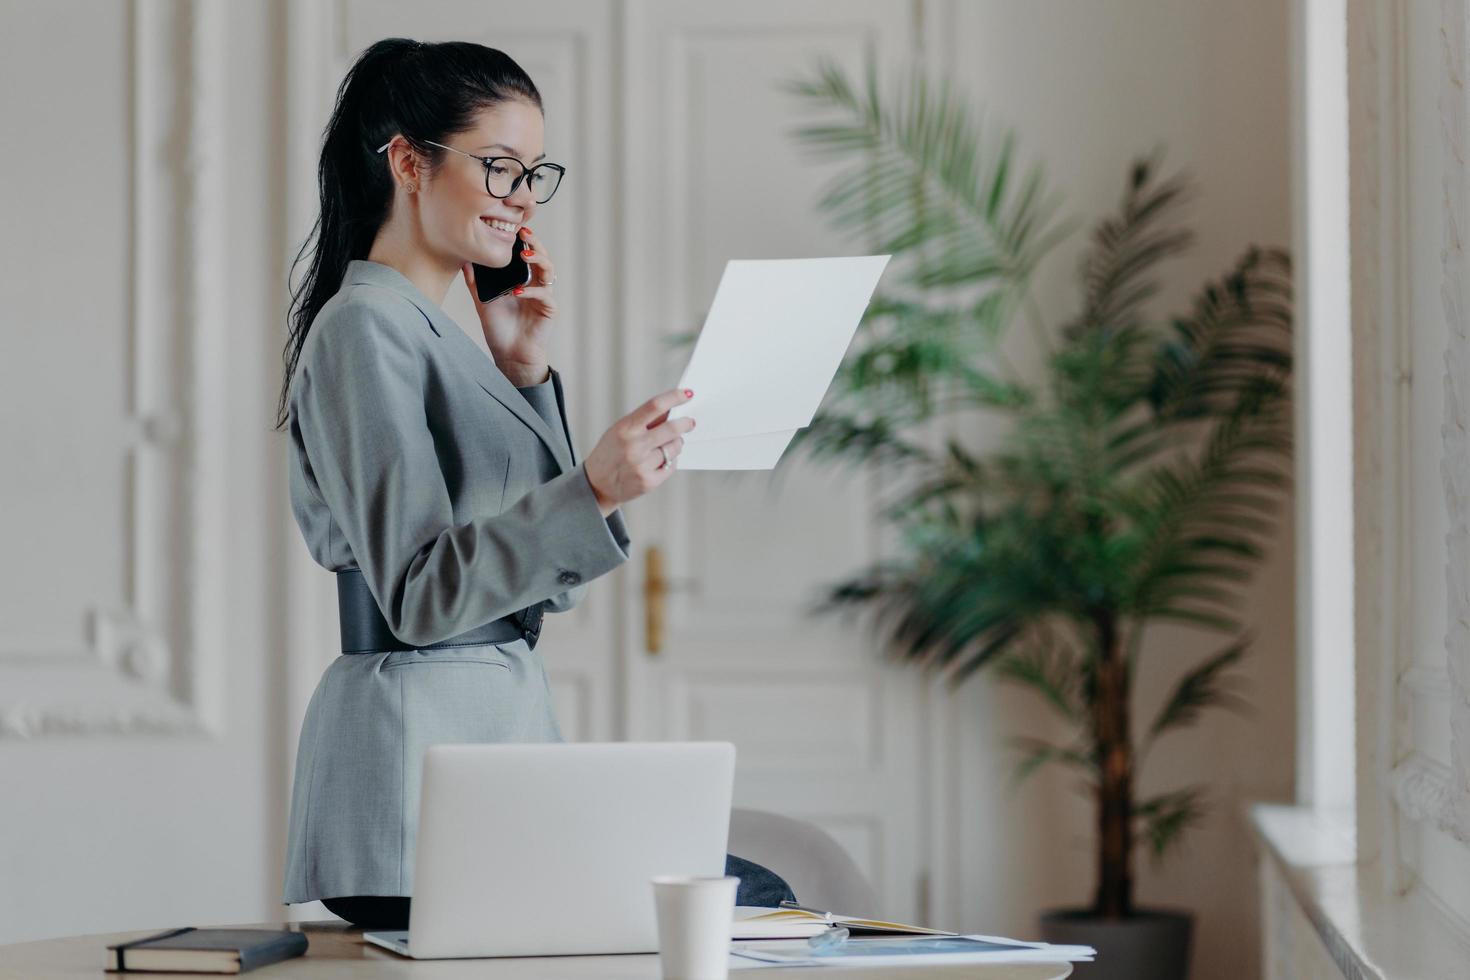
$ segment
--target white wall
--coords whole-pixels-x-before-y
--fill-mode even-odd
[[[56,4],[37,0],[5,0],[0,5],[0,115],[13,143],[0,161],[0,391],[0,537],[6,558],[0,582],[0,705],[8,724],[81,725],[83,734],[0,735],[0,943],[74,933],[194,923],[255,921],[277,914],[285,798],[277,764],[283,753],[277,588],[285,482],[270,424],[281,332],[280,190],[277,14],[266,4],[220,4],[198,21],[179,3]],[[191,710],[172,712],[165,692],[101,663],[86,631],[88,607],[120,608],[155,576],[168,595],[201,597],[198,633],[170,655],[205,685]],[[185,513],[136,513],[127,494],[128,460],[145,467],[156,457],[167,475],[185,474],[219,490],[200,503],[215,515],[202,525]],[[218,295],[192,300],[185,280],[160,269],[166,289],[155,294],[144,266],[158,250],[190,244],[226,275]],[[215,407],[225,409],[194,461],[142,436],[133,399],[189,426]],[[195,345],[218,342],[224,387],[187,407],[191,356],[170,329],[186,324]],[[185,566],[190,546],[176,531],[213,533],[211,566]],[[192,199],[190,181],[219,178],[226,192]],[[198,55],[192,84],[178,84],[170,68]],[[155,546],[183,549],[146,562],[141,583],[132,556],[149,555]],[[135,83],[161,86],[134,115]],[[202,138],[192,153],[178,141],[191,132]],[[149,595],[135,595],[134,609],[152,605]],[[92,689],[108,701],[87,703]]]

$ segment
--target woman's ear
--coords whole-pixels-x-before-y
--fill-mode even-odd
[[[390,171],[396,185],[403,186],[406,191],[413,192],[422,184],[421,177],[422,171],[421,162],[418,156],[405,139],[395,136],[387,148]]]

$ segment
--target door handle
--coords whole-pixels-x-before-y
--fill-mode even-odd
[[[662,549],[656,544],[645,549],[644,575],[645,648],[648,655],[657,655],[663,646],[665,611],[665,596],[668,590],[668,584],[665,576]]]
[[[683,579],[671,580],[666,575],[663,549],[658,544],[645,548],[643,588],[645,628],[645,650],[651,656],[659,654],[664,645],[666,614],[666,597],[670,591],[688,586],[692,580]]]

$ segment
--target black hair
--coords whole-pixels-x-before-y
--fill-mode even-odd
[[[431,43],[396,37],[379,40],[361,53],[338,87],[335,106],[323,134],[318,174],[320,210],[314,226],[292,263],[292,273],[308,252],[312,253],[306,273],[292,293],[288,317],[288,337],[283,354],[285,368],[275,428],[285,425],[290,385],[304,341],[318,312],[339,288],[349,261],[366,257],[381,226],[388,217],[395,191],[385,155],[375,150],[399,133],[425,158],[431,174],[440,164],[445,152],[423,141],[447,142],[449,137],[473,127],[478,111],[513,100],[523,100],[544,111],[539,91],[525,71],[503,51],[475,43],[460,41]]]

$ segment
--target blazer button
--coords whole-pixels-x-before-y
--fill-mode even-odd
[[[558,580],[561,584],[568,585],[574,585],[580,582],[581,578],[580,574],[574,571],[563,569],[558,576]]]

